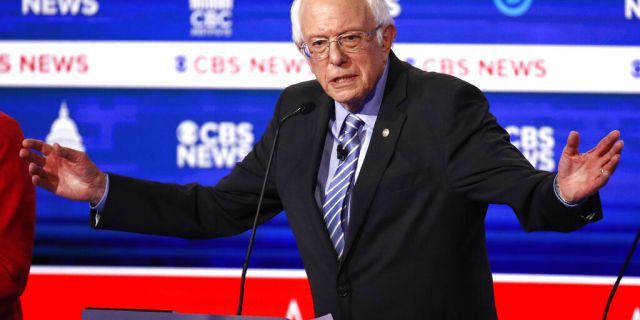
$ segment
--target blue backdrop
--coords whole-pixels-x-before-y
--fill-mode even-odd
[[[0,87],[0,109],[20,121],[26,136],[43,139],[49,134],[63,101],[67,104],[89,155],[103,170],[141,178],[180,183],[195,182],[211,185],[227,174],[235,156],[260,137],[270,119],[279,90],[222,90],[166,89]],[[615,275],[640,224],[639,164],[640,122],[640,94],[521,93],[493,92],[487,94],[498,121],[512,133],[512,140],[538,168],[554,170],[569,130],[578,130],[582,135],[582,146],[591,146],[612,129],[621,129],[625,143],[623,159],[614,177],[602,193],[605,219],[574,233],[524,233],[508,206],[491,206],[487,219],[487,236],[491,262],[494,272]],[[5,40],[290,41],[289,0],[235,1],[229,9],[215,9],[215,14],[225,14],[226,24],[200,25],[202,16],[185,1],[78,0],[77,9],[63,9],[58,0],[56,10],[42,8],[42,1],[22,0],[0,2],[0,39]],[[640,44],[640,19],[625,17],[625,1],[460,0],[456,1],[388,0],[399,29],[397,42],[424,43],[570,44],[632,46]],[[36,244],[33,263],[47,265],[95,265],[240,267],[248,240],[247,234],[225,239],[197,241],[94,230],[88,227],[88,204],[67,201],[38,189]],[[251,266],[265,268],[302,268],[295,243],[283,213],[259,229]],[[213,160],[193,164],[180,157],[180,147],[185,145],[177,131],[186,120],[200,128],[212,128],[207,134],[218,141],[212,150]],[[636,257],[628,273],[640,277],[640,262]]]

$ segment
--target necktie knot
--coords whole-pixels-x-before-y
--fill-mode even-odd
[[[343,130],[345,135],[348,135],[353,136],[360,128],[364,123],[365,122],[353,114],[349,113],[345,119],[345,121],[343,125],[344,130]]]
[[[358,136],[358,130],[364,125],[364,121],[359,118],[351,113],[349,113],[346,118],[342,126],[342,130],[338,140],[341,147],[348,152],[352,150],[355,146],[360,144],[360,140]]]

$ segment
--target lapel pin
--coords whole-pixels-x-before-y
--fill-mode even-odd
[[[390,132],[390,130],[386,128],[384,130],[383,128],[382,134],[383,138],[384,136],[385,138],[389,136]]]

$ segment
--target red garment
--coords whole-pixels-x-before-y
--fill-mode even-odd
[[[22,313],[19,299],[25,288],[30,268],[34,237],[35,213],[35,190],[28,172],[28,164],[18,157],[23,136],[18,123],[4,113],[0,112],[0,319],[13,320],[22,319]]]

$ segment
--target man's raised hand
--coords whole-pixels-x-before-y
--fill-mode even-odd
[[[557,180],[561,195],[564,200],[571,202],[577,202],[589,196],[594,194],[607,183],[609,179],[615,171],[620,159],[621,152],[623,148],[623,142],[620,138],[620,131],[614,130],[606,136],[592,149],[584,153],[579,153],[578,149],[579,145],[579,137],[578,133],[574,131],[570,132],[558,166],[558,171]]]
[[[105,191],[106,174],[98,169],[85,153],[56,144],[52,146],[40,140],[24,139],[22,145],[19,156],[29,163],[29,172],[34,184],[65,198],[73,200],[86,201],[94,204],[98,203]]]

